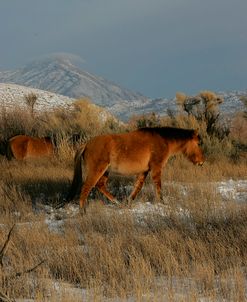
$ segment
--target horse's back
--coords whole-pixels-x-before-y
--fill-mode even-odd
[[[45,156],[49,156],[53,154],[53,145],[50,139],[44,138],[32,137],[24,135],[18,135],[9,139],[9,148],[12,153],[13,157],[16,159],[20,159],[36,157]]]
[[[51,139],[47,138],[31,138],[28,142],[27,156],[32,157],[45,156],[49,156],[53,154],[53,145]]]

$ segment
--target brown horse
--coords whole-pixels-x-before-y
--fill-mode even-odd
[[[54,147],[51,138],[45,137],[47,138],[42,138],[34,137],[23,135],[17,135],[4,142],[2,142],[0,148],[0,152],[2,155],[6,155],[6,156],[10,161],[13,157],[14,158],[18,160],[22,160],[28,158],[34,158],[46,156],[51,156],[54,152]]]
[[[97,187],[111,202],[116,202],[113,196],[107,191],[106,186],[108,178],[108,172],[114,172],[123,175],[137,175],[137,179],[130,197],[133,201],[141,189],[148,174],[150,172],[155,185],[157,198],[160,199],[161,187],[161,175],[162,169],[171,155],[182,152],[192,163],[202,165],[205,159],[202,151],[199,146],[200,138],[197,131],[193,130],[165,127],[161,128],[143,128],[132,132],[121,134],[111,134],[98,136],[92,139],[80,148],[75,155],[74,176],[70,191],[67,197],[67,201],[72,200],[76,194],[78,189],[82,182],[82,170],[81,163],[83,157],[85,169],[85,181],[80,194],[80,206],[85,212],[86,201],[89,194],[93,187]]]

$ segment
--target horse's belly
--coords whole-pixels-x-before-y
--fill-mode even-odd
[[[112,172],[123,175],[132,175],[141,173],[148,170],[148,161],[134,161],[136,162],[126,160],[117,163],[115,162],[111,162],[109,169]]]

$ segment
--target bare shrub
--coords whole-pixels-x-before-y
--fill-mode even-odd
[[[39,122],[34,120],[24,109],[16,107],[16,108],[10,111],[3,108],[2,109],[0,116],[0,134],[2,139],[6,139],[19,134],[26,134],[35,135],[37,131],[37,130],[40,126]]]
[[[25,97],[25,101],[27,105],[30,110],[30,113],[33,118],[34,118],[34,108],[37,101],[38,97],[35,93],[32,92],[30,93],[26,95],[25,95],[24,99]]]
[[[155,127],[161,126],[160,125],[160,118],[157,114],[153,113],[150,113],[152,114],[148,114],[139,116],[134,116],[130,119],[129,124],[129,125],[132,129],[135,128]]]
[[[245,144],[247,144],[247,119],[245,119],[243,113],[238,113],[233,119],[231,125],[231,137],[240,143]]]
[[[206,125],[206,131],[209,136],[215,136],[221,139],[229,135],[229,129],[226,125],[222,125],[222,123],[219,123],[220,112],[218,106],[224,101],[222,97],[218,96],[213,92],[209,91],[204,91],[193,97],[189,97],[182,93],[177,93],[176,96],[177,103],[181,110],[187,112],[187,114],[193,116],[200,122],[204,122]]]
[[[245,96],[241,96],[240,99],[243,103],[245,107],[244,114],[244,118],[247,119],[247,95],[243,95]]]

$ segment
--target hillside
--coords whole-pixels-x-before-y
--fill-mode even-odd
[[[10,84],[0,83],[0,110],[5,109],[13,109],[17,107],[24,109],[28,107],[27,106],[25,99],[26,96],[31,93],[35,94],[37,96],[37,100],[35,104],[35,110],[40,111],[48,111],[60,107],[70,110],[72,107],[75,99],[54,93],[38,89],[32,88],[27,87],[14,84]],[[103,108],[92,103],[90,105],[93,109],[93,111],[97,112],[101,117],[103,122],[109,118],[115,120],[116,120],[115,116],[114,116],[109,112]]]
[[[41,91],[40,93],[39,106],[53,106],[70,104],[74,98],[79,98],[89,96],[93,103],[101,106],[118,118],[124,121],[128,120],[131,116],[145,114],[154,112],[160,115],[166,115],[168,110],[177,111],[175,99],[158,98],[153,100],[142,95],[131,91],[100,77],[94,75],[77,67],[73,59],[70,55],[52,55],[31,63],[19,69],[10,71],[0,71],[0,83],[12,83],[27,87],[31,87],[46,91],[46,95],[43,99]],[[224,102],[220,107],[223,113],[230,115],[242,110],[244,107],[240,99],[240,95],[247,95],[247,91],[234,91],[232,92],[216,92],[224,97]],[[19,100],[18,95],[28,88],[19,88],[12,86],[9,92],[3,84],[1,91],[1,100],[15,100],[18,104]]]

